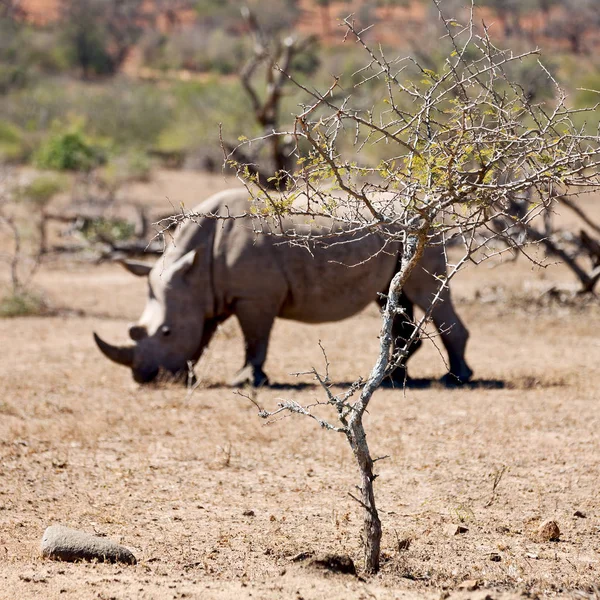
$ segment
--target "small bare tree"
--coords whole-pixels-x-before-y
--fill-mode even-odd
[[[287,183],[282,194],[275,194],[245,167],[239,171],[251,194],[261,202],[257,206],[257,231],[261,231],[260,218],[292,217],[302,222],[327,216],[333,224],[354,232],[357,239],[374,231],[402,245],[401,266],[390,284],[382,314],[379,351],[370,374],[335,394],[327,369],[323,375],[315,367],[310,371],[324,389],[324,399],[316,404],[334,407],[337,423],[320,416],[318,408],[283,400],[275,411],[259,410],[264,419],[288,412],[309,416],[325,428],[345,435],[360,471],[359,494],[353,496],[364,510],[363,534],[365,571],[374,574],[379,568],[382,529],[375,502],[373,483],[376,477],[363,420],[375,391],[402,361],[428,321],[431,309],[416,323],[411,337],[399,343],[392,335],[393,320],[402,310],[399,300],[404,283],[428,245],[444,246],[448,275],[439,278],[439,292],[430,299],[432,308],[453,276],[467,263],[478,263],[507,250],[500,240],[527,253],[525,242],[544,242],[544,236],[529,235],[551,202],[599,187],[598,134],[588,134],[574,125],[574,116],[582,111],[570,108],[563,90],[538,59],[539,50],[518,54],[495,47],[485,27],[475,27],[472,5],[465,26],[443,14],[440,0],[432,0],[438,11],[443,32],[439,41],[449,52],[441,72],[428,70],[412,57],[391,58],[368,46],[352,18],[345,19],[346,41],[362,44],[369,63],[357,73],[371,86],[379,82],[380,95],[367,110],[353,104],[352,92],[339,96],[338,78],[322,93],[295,82],[311,99],[296,116],[292,131],[273,133],[274,137],[288,135],[311,150],[307,156],[299,158],[301,168],[276,174]],[[508,75],[511,64],[532,61],[555,89],[554,101],[534,104],[528,92]],[[294,244],[336,243],[337,227],[305,238],[300,229],[269,233]],[[376,166],[364,165],[360,154],[369,147],[386,153]],[[515,211],[515,202],[520,196],[529,198],[523,210]],[[520,239],[514,236],[515,225],[526,233]],[[234,152],[227,155],[230,162],[239,167]],[[588,114],[597,120],[596,106]],[[349,136],[354,150],[347,152]]]
[[[17,217],[8,210],[10,196],[3,188],[0,192],[0,231],[12,247],[8,252],[0,252],[0,263],[8,264],[10,279],[10,288],[0,295],[0,316],[13,316],[40,312],[45,308],[43,300],[30,290],[31,281],[40,267],[42,258],[42,250],[41,245],[35,253],[28,252],[27,244],[24,242],[22,229],[19,225]]]
[[[316,39],[313,35],[302,39],[292,34],[276,35],[267,35],[257,17],[247,6],[243,6],[241,12],[252,41],[252,53],[240,72],[241,83],[250,101],[255,121],[262,133],[259,139],[254,140],[254,144],[246,149],[241,146],[223,142],[231,158],[244,167],[265,187],[276,190],[287,182],[287,174],[294,169],[297,156],[290,136],[273,135],[281,128],[281,113],[286,87],[290,87],[291,77],[300,70],[293,62],[304,55],[306,63],[310,63],[311,49],[316,45]],[[264,74],[264,84],[259,76],[260,72]],[[276,172],[280,177],[272,177]]]

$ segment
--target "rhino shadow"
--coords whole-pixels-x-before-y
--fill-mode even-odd
[[[442,380],[433,378],[409,378],[405,384],[406,389],[441,389],[462,389],[466,390],[477,389],[503,389],[507,387],[506,381],[494,379],[477,379],[462,383]],[[384,389],[395,389],[402,390],[402,386],[388,380],[383,382],[381,386]]]
[[[300,391],[308,389],[315,389],[321,386],[317,383],[309,382],[287,383],[280,383],[274,382],[267,385],[261,386],[257,389],[265,388],[263,389],[280,390]],[[224,382],[222,383],[213,383],[202,386],[202,389],[244,389],[245,386],[236,388],[237,387]],[[338,384],[342,386],[352,384],[349,382],[342,382]]]
[[[437,389],[441,390],[446,389],[462,389],[467,390],[478,389],[483,390],[504,389],[508,387],[506,382],[502,380],[492,379],[478,379],[463,383],[449,383],[433,378],[409,378],[406,382],[405,389]],[[279,382],[271,382],[265,389],[288,391],[301,391],[311,389],[316,389],[322,387],[316,382],[299,382],[295,383]],[[384,381],[380,387],[381,389],[402,391],[403,387],[394,382]],[[206,389],[231,389],[231,386],[226,383],[214,383],[203,386]],[[333,388],[345,387],[349,387],[355,382],[351,381],[335,382]]]

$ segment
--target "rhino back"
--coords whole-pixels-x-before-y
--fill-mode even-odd
[[[279,317],[313,323],[339,320],[354,315],[376,299],[377,293],[385,290],[396,268],[398,245],[390,242],[386,247],[382,237],[376,234],[354,236],[338,227],[334,229],[327,219],[313,219],[309,225],[297,217],[280,221],[252,216],[247,189],[241,188],[216,194],[196,208],[197,212],[242,217],[229,220],[200,219],[198,223],[188,222],[178,236],[176,252],[179,256],[208,242],[212,243],[210,270],[215,316],[235,312],[235,304],[240,300],[252,300],[267,313],[275,311]],[[319,244],[313,243],[308,247],[289,244],[281,234],[282,230],[286,232],[321,234],[335,230],[338,235]],[[205,233],[214,227],[214,235],[211,239]]]
[[[214,283],[218,305],[232,307],[240,299],[253,299],[268,312],[276,308],[278,317],[314,323],[340,320],[356,314],[376,298],[377,293],[386,289],[396,267],[398,244],[389,244],[384,250],[384,240],[376,234],[353,236],[338,229],[338,236],[320,244],[313,243],[308,247],[290,244],[286,238],[280,235],[281,231],[320,234],[331,229],[331,224],[314,222],[309,225],[285,219],[282,225],[249,217],[242,220],[225,222],[217,228],[214,251]]]
[[[391,244],[384,248],[384,240],[375,234],[359,238],[347,234],[335,238],[335,243],[316,245],[309,248],[285,245],[277,246],[276,250],[289,287],[289,292],[280,314],[281,317],[308,322],[323,322],[340,320],[354,315],[376,299],[378,293],[386,290],[395,270],[397,261],[397,244]]]

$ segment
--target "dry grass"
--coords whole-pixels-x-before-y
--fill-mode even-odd
[[[600,569],[600,506],[597,493],[600,464],[600,412],[597,405],[600,310],[595,302],[576,307],[535,302],[532,287],[568,281],[569,274],[555,266],[540,274],[520,261],[491,270],[467,271],[455,285],[459,309],[472,334],[467,354],[478,381],[466,389],[448,390],[435,386],[377,393],[366,425],[374,454],[392,456],[379,464],[377,491],[384,527],[384,565],[378,577],[363,581],[348,576],[324,575],[290,559],[301,552],[340,552],[360,559],[358,510],[346,493],[356,484],[353,460],[343,439],[297,417],[264,427],[252,405],[224,385],[242,362],[239,328],[231,321],[222,328],[198,368],[204,385],[191,396],[176,385],[138,387],[126,371],[103,360],[92,343],[93,329],[113,340],[124,336],[126,322],[137,318],[144,301],[145,285],[116,266],[87,267],[59,263],[42,269],[36,281],[53,303],[84,316],[0,319],[4,352],[0,367],[0,540],[0,598],[243,598],[321,598],[474,597],[512,598],[521,594],[596,598]],[[369,368],[377,348],[378,316],[374,306],[348,323],[311,326],[279,321],[274,331],[267,372],[283,388],[260,390],[260,402],[272,407],[281,396],[306,403],[321,395],[318,388],[289,374],[321,363],[320,338],[327,350],[335,381],[350,381]],[[44,528],[53,522],[107,535],[133,549],[141,562],[135,567],[50,563],[39,558],[38,547]],[[415,377],[439,378],[445,365],[432,344],[426,344],[410,366]],[[530,532],[547,517],[557,520],[562,531],[560,542],[536,542]],[[475,302],[476,293],[486,294],[492,284],[504,290],[502,298]],[[444,528],[455,522],[469,529],[451,537]],[[472,593],[459,587],[466,580],[478,580],[479,591]],[[399,540],[411,539],[408,549],[399,549]],[[529,295],[531,303],[511,302]]]

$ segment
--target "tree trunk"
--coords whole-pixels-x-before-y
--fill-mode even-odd
[[[360,399],[356,403],[347,424],[346,435],[358,464],[361,477],[360,498],[356,498],[364,509],[363,533],[365,572],[372,574],[378,572],[380,564],[380,552],[382,532],[381,524],[375,504],[373,485],[376,476],[373,472],[373,461],[371,457],[362,420],[372,396],[383,380],[389,365],[391,351],[393,347],[393,322],[398,310],[400,294],[403,286],[411,271],[422,255],[426,243],[430,220],[428,219],[417,232],[408,234],[404,241],[401,267],[390,283],[387,302],[382,315],[383,322],[380,337],[380,349],[378,359],[362,390]]]
[[[365,571],[370,574],[378,573],[380,565],[380,552],[382,532],[381,522],[379,518],[375,503],[373,484],[375,477],[373,470],[373,463],[366,440],[366,435],[361,419],[354,419],[349,429],[348,438],[359,467],[361,480],[359,500],[364,509],[363,532],[363,542]]]

